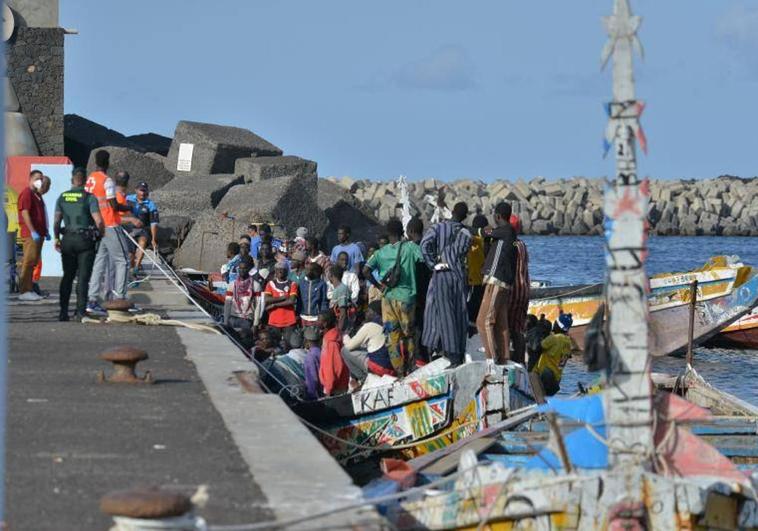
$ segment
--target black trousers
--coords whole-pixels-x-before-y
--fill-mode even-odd
[[[86,239],[78,233],[65,234],[61,242],[63,274],[60,285],[60,303],[61,313],[67,313],[74,280],[78,274],[77,285],[77,313],[84,316],[88,298],[88,288],[96,253],[96,244],[92,240]]]

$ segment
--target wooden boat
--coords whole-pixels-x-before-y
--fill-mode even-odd
[[[683,375],[676,377],[660,374],[653,374],[652,379],[657,388],[680,396],[688,402],[704,409],[710,413],[710,419],[690,425],[690,430],[715,447],[742,470],[751,473],[758,473],[758,407],[710,385],[690,366]]]
[[[653,373],[652,380],[658,392],[659,400],[665,400],[665,393],[675,394],[691,404],[707,411],[709,417],[688,423],[689,430],[714,446],[742,470],[758,472],[758,407],[710,385],[691,367],[678,377]],[[427,480],[452,473],[457,467],[460,457],[466,450],[473,451],[481,463],[500,463],[511,467],[522,466],[545,446],[549,439],[549,425],[535,407],[504,420],[454,446],[412,460],[408,463],[415,473],[425,475]],[[561,428],[568,430],[579,427],[581,423],[561,422]]]
[[[214,281],[214,274],[207,273],[193,270],[177,270],[175,273],[178,279],[184,286],[191,297],[206,311],[218,321],[223,319],[225,296],[213,289]]]
[[[679,353],[686,349],[691,284],[695,279],[698,283],[694,343],[699,344],[707,340],[751,310],[758,302],[756,274],[751,267],[738,263],[729,264],[724,257],[715,257],[701,269],[690,272],[658,275],[650,279],[651,292],[649,297],[650,321],[649,331],[651,356],[660,356]],[[603,301],[602,285],[590,285],[532,290],[528,312],[535,315],[545,314],[546,318],[552,321],[556,319],[560,312],[571,313],[575,321],[570,334],[580,348],[584,346],[584,334],[591,319]]]
[[[603,449],[604,426],[599,423],[593,424],[596,434],[582,441],[574,436],[588,424],[564,416],[559,424],[565,447],[576,469],[558,480],[566,472],[558,461],[540,468],[539,461],[557,450],[549,422],[536,406],[512,416],[446,448],[409,460],[400,490],[423,490],[424,485],[443,483],[447,486],[431,488],[419,499],[398,504],[389,504],[381,507],[398,528],[448,529],[474,527],[485,510],[493,528],[510,529],[506,522],[519,518],[520,511],[544,519],[544,529],[562,528],[580,529],[597,524],[598,505],[603,502],[603,488],[610,488],[617,479],[605,472],[608,462]],[[658,477],[644,480],[650,496],[665,483],[675,490],[682,486],[681,476],[696,480],[697,488],[718,493],[718,483],[703,480],[703,476],[719,471],[749,491],[754,488],[747,477],[758,472],[758,407],[710,386],[691,367],[681,376],[651,375],[658,394],[655,403],[662,424],[671,419],[677,420],[656,433],[660,461],[656,466]],[[723,509],[748,528],[758,524],[755,511],[758,507],[753,501]],[[704,443],[699,450],[710,460],[729,459],[703,473],[703,459],[687,455],[696,440]],[[367,498],[390,489],[390,475],[363,488]],[[706,506],[695,503],[685,507],[693,513],[705,512]],[[675,497],[685,499],[690,495],[677,491]],[[508,497],[518,500],[510,511]],[[614,504],[612,497],[606,497],[605,503]],[[473,468],[472,474],[460,473]],[[545,497],[545,484],[550,486]],[[580,400],[595,400],[590,396]]]
[[[528,376],[523,366],[516,364],[496,365],[485,362],[473,362],[450,369],[447,360],[439,359],[403,379],[387,384],[365,388],[351,393],[308,402],[300,401],[291,404],[293,411],[308,422],[315,434],[334,457],[344,464],[357,462],[377,453],[396,453],[408,459],[445,447],[503,419],[507,413],[533,403],[529,389]]]
[[[746,315],[722,330],[715,336],[706,343],[706,346],[713,347],[744,349],[758,349],[758,308],[754,308],[751,313]]]

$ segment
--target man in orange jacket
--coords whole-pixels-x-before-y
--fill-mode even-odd
[[[88,177],[85,187],[86,191],[94,195],[97,200],[105,226],[105,232],[99,244],[88,289],[88,296],[87,313],[93,315],[107,315],[105,311],[99,303],[98,298],[109,261],[115,272],[115,283],[113,290],[116,299],[125,299],[127,290],[128,254],[128,241],[121,227],[121,212],[130,212],[129,204],[119,204],[117,200],[115,181],[106,173],[109,166],[109,152],[105,150],[100,150],[95,153],[95,159],[97,170]]]

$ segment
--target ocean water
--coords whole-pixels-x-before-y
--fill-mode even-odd
[[[526,236],[523,240],[527,243],[530,261],[530,275],[533,280],[549,281],[554,285],[563,285],[602,282],[604,274],[604,239],[599,237],[547,236]],[[690,270],[704,264],[712,255],[736,255],[746,264],[758,267],[758,238],[750,237],[651,237],[649,241],[649,255],[646,268],[649,274]],[[752,403],[758,405],[758,350],[738,350],[710,349],[699,347],[695,351],[694,365],[697,371],[713,385]],[[597,376],[587,372],[580,359],[574,358],[567,364],[562,382],[562,393],[574,393],[578,383],[591,384]],[[680,372],[685,366],[684,358],[667,357],[654,360],[653,370],[673,374]]]

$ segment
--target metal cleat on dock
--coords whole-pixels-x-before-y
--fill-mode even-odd
[[[114,519],[114,525],[110,531],[138,531],[159,529],[170,530],[197,531],[205,531],[207,527],[204,519],[194,515],[194,506],[190,498],[182,494],[164,491],[157,488],[142,488],[125,491],[119,491],[107,494],[100,500],[100,510]]]
[[[141,361],[148,359],[147,353],[143,350],[127,346],[120,346],[103,352],[99,357],[103,360],[113,363],[114,372],[107,378],[102,370],[98,373],[98,383],[126,383],[133,384],[138,383],[151,384],[155,383],[149,370],[142,378],[138,377],[135,372],[136,365]]]

